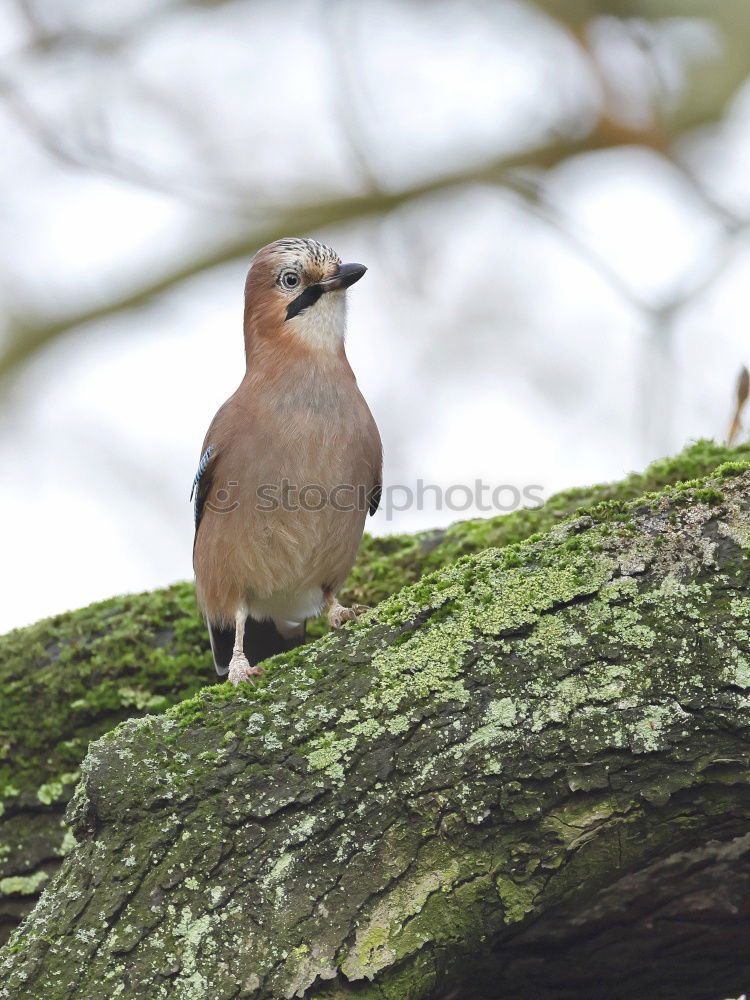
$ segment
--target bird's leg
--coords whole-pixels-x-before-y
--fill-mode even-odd
[[[243,607],[236,612],[235,623],[235,636],[232,654],[228,671],[228,678],[235,687],[242,681],[249,680],[253,677],[263,673],[262,667],[251,666],[244,652],[244,633],[248,612]]]
[[[345,622],[354,620],[362,614],[371,609],[367,606],[363,605],[353,605],[349,607],[342,606],[333,592],[328,589],[324,589],[323,594],[327,609],[327,616],[330,627],[334,629],[338,629],[342,627]]]

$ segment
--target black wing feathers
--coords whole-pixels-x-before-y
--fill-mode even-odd
[[[378,510],[382,494],[382,483],[378,482],[373,487],[369,495],[369,515],[373,516],[376,512]]]

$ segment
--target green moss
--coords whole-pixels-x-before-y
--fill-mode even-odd
[[[63,774],[53,781],[41,785],[37,791],[37,799],[45,805],[49,805],[56,801],[67,798],[67,786],[73,785],[78,779],[80,775],[80,771],[76,770],[75,771]]]
[[[69,775],[77,769],[90,741],[129,715],[156,712],[185,698],[212,677],[210,654],[191,585],[181,584],[153,593],[111,599],[70,614],[61,615],[0,637],[0,680],[4,693],[0,714],[0,786],[12,784],[23,802],[30,800],[50,804],[68,793]]]
[[[744,474],[750,467],[750,462],[746,461],[730,461],[721,464],[716,468],[715,475],[720,478],[732,478]]]
[[[43,871],[38,871],[31,875],[10,877],[0,879],[0,896],[19,895],[30,895],[35,894],[44,883],[48,880],[49,876],[47,872]]]
[[[696,489],[693,493],[693,497],[695,501],[706,503],[710,506],[717,506],[723,502],[724,496],[720,491],[712,488]]]
[[[460,522],[442,531],[426,532],[412,536],[394,536],[364,539],[359,558],[343,594],[344,599],[374,605],[407,583],[464,555],[492,547],[505,547],[523,540],[536,540],[540,534],[572,515],[604,502],[607,506],[598,510],[610,520],[625,516],[623,504],[641,495],[662,489],[669,484],[696,480],[707,476],[720,466],[729,474],[738,475],[750,458],[750,442],[730,449],[705,439],[693,443],[677,456],[657,460],[643,473],[633,474],[618,482],[573,489],[553,495],[541,507],[525,509],[491,518]],[[716,497],[712,494],[705,502],[715,501]]]
[[[504,920],[506,924],[512,924],[523,920],[526,915],[533,911],[533,903],[540,890],[542,883],[541,879],[528,883],[519,885],[509,878],[498,878],[495,884],[498,897],[502,904],[504,911]]]

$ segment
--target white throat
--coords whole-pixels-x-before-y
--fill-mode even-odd
[[[304,310],[290,321],[294,326],[294,333],[310,345],[321,349],[336,350],[344,342],[346,329],[346,298],[344,290],[325,293],[316,303]]]

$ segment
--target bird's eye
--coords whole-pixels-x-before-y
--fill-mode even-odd
[[[300,276],[295,271],[286,271],[281,274],[280,280],[283,287],[287,289],[294,289],[300,284]]]

